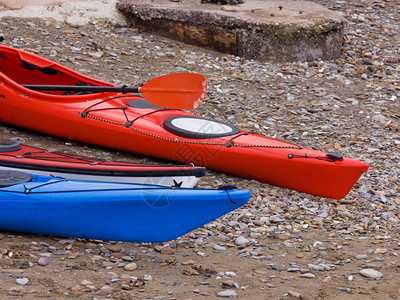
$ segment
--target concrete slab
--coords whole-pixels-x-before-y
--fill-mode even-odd
[[[11,10],[20,9],[24,7],[35,6],[42,6],[53,5],[71,2],[76,2],[81,0],[0,0],[0,8],[1,6],[5,9]]]
[[[330,60],[340,56],[343,38],[344,19],[341,13],[329,10],[313,2],[281,0],[281,1],[247,0],[244,4],[223,6],[209,3],[201,3],[201,0],[182,0],[178,2],[170,0],[160,0],[152,2],[145,0],[118,0],[117,5],[118,9],[124,14],[131,25],[191,44],[207,47],[221,52],[258,60],[291,61],[311,61],[317,59]]]
[[[0,18],[5,17],[17,18],[21,19],[28,18],[52,19],[60,22],[64,22],[74,27],[86,26],[86,24],[101,23],[110,24],[116,26],[126,26],[127,24],[124,16],[116,7],[116,0],[88,0],[84,1],[70,0],[0,0]],[[1,4],[3,4],[3,9],[1,9]]]

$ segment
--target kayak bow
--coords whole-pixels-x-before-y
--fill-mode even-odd
[[[180,189],[149,185],[68,180],[62,178],[34,175],[17,171],[0,170],[0,199],[1,203],[0,218],[0,229],[13,231],[69,237],[134,242],[163,242],[172,240],[214,220],[240,207],[248,202],[250,195],[249,191],[243,190],[234,190]]]

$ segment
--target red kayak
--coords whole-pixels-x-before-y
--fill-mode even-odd
[[[191,163],[246,178],[255,179],[267,183],[325,197],[339,199],[345,197],[359,178],[370,167],[367,163],[343,157],[334,153],[326,153],[277,140],[263,135],[239,129],[233,125],[214,120],[201,118],[173,107],[188,109],[197,107],[204,96],[207,82],[190,73],[172,74],[155,78],[141,88],[135,90],[92,78],[76,72],[57,63],[24,51],[0,45],[0,121],[78,141],[184,163]],[[177,100],[188,98],[193,91],[194,105],[186,107]],[[147,100],[131,92],[141,92]],[[182,82],[182,90],[173,87]],[[199,87],[192,87],[196,82],[199,81]],[[189,80],[185,80],[186,74]]]
[[[141,164],[118,161],[111,161],[57,152],[53,152],[34,147],[21,144],[17,141],[9,139],[0,138],[0,169],[7,170],[21,171],[36,175],[60,177],[70,179],[92,181],[144,184],[158,185],[172,187],[192,188],[197,185],[200,178],[205,175],[205,167],[187,166],[147,164]]]

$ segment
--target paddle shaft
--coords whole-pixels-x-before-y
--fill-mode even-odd
[[[96,92],[118,92],[127,93],[129,92],[134,93],[138,93],[140,88],[138,87],[116,86],[81,86],[59,85],[22,85],[26,88],[34,90],[47,91],[72,91],[79,92],[83,91]]]
[[[193,73],[174,73],[157,77],[150,80],[140,87],[116,86],[70,85],[43,85],[27,84],[22,86],[31,90],[42,91],[48,91],[81,92],[106,92],[133,93],[140,93],[151,103],[162,107],[174,109],[186,109],[188,110],[197,108],[204,99],[207,91],[207,81],[204,75]]]

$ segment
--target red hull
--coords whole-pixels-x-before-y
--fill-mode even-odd
[[[58,152],[53,152],[35,147],[24,145],[12,140],[0,138],[0,169],[9,169],[22,170],[33,174],[51,176],[59,176],[70,179],[79,179],[99,181],[135,183],[141,184],[145,183],[150,184],[171,186],[178,185],[181,187],[190,188],[194,187],[200,178],[205,175],[205,168],[191,165],[173,165],[145,164],[117,161],[111,161]]]
[[[257,180],[271,184],[325,197],[339,199],[345,197],[357,180],[370,167],[367,163],[347,158],[340,159],[330,158],[323,152],[301,147],[264,136],[244,131],[223,137],[202,139],[179,136],[166,129],[163,122],[168,118],[175,116],[193,116],[183,111],[152,108],[133,108],[127,103],[143,99],[137,96],[114,93],[97,93],[85,95],[61,95],[59,91],[52,94],[26,89],[21,84],[52,84],[75,85],[81,82],[92,85],[112,86],[112,84],[85,76],[51,61],[29,53],[7,47],[0,46],[0,65],[2,69],[0,76],[0,120],[23,127],[74,140],[185,163],[192,163],[238,176]],[[28,62],[38,67],[30,70],[26,69],[21,61]]]

